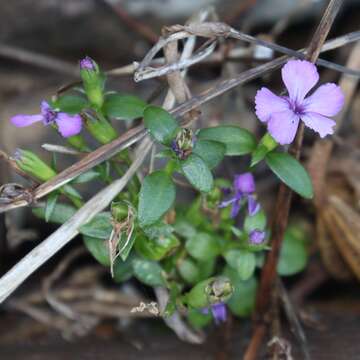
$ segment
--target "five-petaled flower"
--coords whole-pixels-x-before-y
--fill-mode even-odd
[[[232,205],[231,214],[232,218],[236,217],[240,210],[243,203],[247,201],[248,207],[248,212],[250,216],[255,215],[260,209],[260,204],[256,200],[254,195],[255,191],[255,182],[252,173],[243,173],[235,176],[233,184],[233,193],[230,199],[224,201],[220,203],[219,207],[222,208]]]
[[[12,117],[10,121],[14,125],[18,127],[25,127],[37,122],[41,122],[45,125],[56,124],[58,129],[60,133],[63,137],[68,137],[76,135],[80,133],[82,126],[82,119],[80,115],[70,115],[66,113],[57,111],[52,108],[46,101],[41,101],[41,113],[34,115],[17,115]]]
[[[289,144],[293,141],[296,134],[300,119],[304,122],[306,126],[319,133],[322,138],[334,132],[335,121],[327,117],[334,116],[342,109],[344,101],[344,96],[339,86],[332,83],[327,83],[319,87],[312,95],[305,97],[308,93],[317,83],[319,79],[319,75],[315,65],[305,60],[291,60],[286,63],[282,69],[282,78],[288,92],[288,96],[278,96],[265,87],[261,88],[257,93],[255,99],[257,117],[263,122],[267,124],[268,130],[272,137],[281,145]]]
[[[221,302],[219,303],[213,304],[209,307],[202,309],[202,313],[204,314],[208,314],[210,309],[216,325],[218,325],[221,323],[226,321],[227,315],[227,311],[225,303]]]

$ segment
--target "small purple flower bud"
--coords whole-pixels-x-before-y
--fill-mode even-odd
[[[251,232],[249,235],[249,240],[250,244],[255,245],[259,245],[263,244],[263,243],[265,239],[265,232],[260,230],[256,230],[256,229],[252,231]]]
[[[254,178],[252,174],[250,172],[238,175],[235,176],[234,185],[234,190],[243,194],[247,194],[254,193],[255,191],[255,185]]]
[[[90,57],[86,56],[84,59],[80,60],[80,69],[83,70],[88,70],[92,71],[96,70],[96,67],[94,62]]]
[[[16,148],[13,156],[14,160],[19,161],[21,161],[22,155],[22,150],[20,148]]]
[[[215,322],[218,326],[221,323],[226,321],[227,316],[227,312],[226,305],[223,303],[219,303],[211,306],[211,311]]]

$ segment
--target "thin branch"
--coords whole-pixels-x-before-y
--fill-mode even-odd
[[[0,56],[39,67],[50,70],[73,77],[78,77],[79,70],[77,66],[62,60],[60,60],[51,56],[38,53],[2,43],[0,43]]]

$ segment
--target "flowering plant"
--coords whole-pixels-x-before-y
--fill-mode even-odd
[[[269,248],[268,240],[269,234],[267,216],[257,195],[255,176],[257,164],[263,160],[280,180],[302,197],[311,198],[313,194],[311,180],[303,166],[292,156],[275,148],[293,142],[300,119],[322,137],[332,133],[335,122],[327,117],[341,111],[343,96],[339,87],[333,84],[322,85],[309,97],[305,97],[319,79],[316,66],[306,61],[291,60],[282,68],[282,76],[289,95],[277,96],[265,88],[260,89],[255,97],[256,114],[269,130],[259,142],[251,132],[235,125],[225,125],[198,129],[182,128],[174,117],[163,108],[149,104],[134,96],[105,91],[105,77],[96,63],[88,57],[80,61],[80,71],[83,83],[83,92],[53,97],[52,101],[42,101],[40,115],[16,115],[10,120],[15,126],[22,127],[38,122],[53,126],[67,141],[70,146],[82,152],[92,151],[82,133],[86,131],[101,144],[107,144],[119,136],[112,123],[119,120],[128,122],[143,118],[143,123],[159,151],[157,157],[163,160],[143,178],[137,176],[129,182],[126,191],[120,192],[108,211],[100,213],[78,229],[88,250],[100,264],[109,268],[115,282],[122,283],[134,278],[152,288],[165,287],[170,293],[163,316],[171,316],[178,308],[195,328],[204,327],[213,318],[217,324],[226,320],[228,310],[236,316],[248,316],[253,308],[257,283],[257,269],[262,267],[264,255]],[[49,195],[46,204],[33,210],[36,215],[49,221],[61,224],[69,220],[82,204],[82,195],[75,189],[76,184],[93,181],[112,182],[116,173],[121,176],[131,163],[131,156],[126,149],[111,159],[75,179]],[[296,227],[289,227],[285,237],[277,270],[280,275],[291,275],[305,268],[307,258],[305,235]],[[56,169],[29,151],[19,150],[15,158],[19,168],[42,182],[56,176]],[[237,158],[246,167],[231,180],[214,176],[214,171],[226,156]],[[183,177],[197,192],[197,196],[186,206],[175,202],[178,182],[183,182]],[[65,195],[72,201],[72,205],[60,201],[59,195]]]

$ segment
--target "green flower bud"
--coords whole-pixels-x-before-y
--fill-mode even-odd
[[[219,276],[217,277],[212,277],[199,283],[190,290],[185,296],[184,301],[190,306],[194,308],[204,308],[216,303],[223,302],[227,301],[231,296],[234,290],[233,286],[228,278],[224,276]]]
[[[35,154],[27,150],[17,149],[14,157],[17,164],[21,170],[39,180],[44,182],[50,179],[56,175],[56,172],[48,165]]]
[[[251,165],[252,166],[256,165],[259,162],[266,156],[266,154],[275,149],[278,145],[278,144],[269,133],[266,133],[260,141],[257,147],[252,154]]]
[[[83,81],[83,85],[87,96],[89,101],[96,109],[100,109],[102,107],[104,100],[104,90],[105,76],[100,70],[96,62],[89,57],[87,57],[80,61],[80,74]]]

